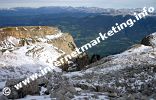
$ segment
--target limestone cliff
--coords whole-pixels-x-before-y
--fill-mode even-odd
[[[17,78],[20,76],[24,77],[32,74],[39,70],[39,68],[43,68],[49,66],[54,66],[54,68],[53,69],[57,71],[62,69],[68,71],[68,68],[72,66],[67,64],[60,66],[60,68],[56,67],[53,65],[53,61],[57,61],[58,59],[62,57],[66,54],[70,54],[71,52],[75,50],[76,46],[73,37],[68,33],[62,33],[58,28],[46,26],[26,26],[22,27],[12,27],[0,28],[0,79],[7,76],[7,79],[16,77]],[[86,65],[87,59],[84,60],[83,57],[78,58],[77,57],[75,61],[72,62],[76,65],[75,67],[81,66],[79,68]],[[82,62],[84,62],[83,66]],[[6,74],[9,73],[11,74]]]
[[[61,33],[61,32],[58,28],[45,26],[26,26],[22,27],[13,27],[1,28],[0,31],[0,40],[6,42],[1,42],[0,45],[2,48],[3,46],[9,48],[9,46],[22,46],[27,45],[38,42],[45,42],[53,45],[64,51],[66,54],[71,53],[76,46],[72,37],[69,33]],[[11,43],[10,40],[8,40],[9,37],[13,37],[14,38],[19,39],[18,43]]]

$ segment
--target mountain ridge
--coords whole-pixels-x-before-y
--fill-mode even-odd
[[[130,14],[130,15],[134,13],[135,12],[141,12],[142,10],[142,8],[137,8],[129,9],[131,8],[127,9],[126,8],[120,9],[106,8],[90,7],[78,7],[62,6],[63,7],[57,6],[51,6],[47,7],[41,7],[37,8],[25,7],[18,7],[12,8],[0,9],[0,11],[7,11],[5,12],[11,11],[15,13],[19,12],[23,13],[21,11],[28,13],[28,12],[31,13],[33,12],[35,14],[40,14],[38,13],[45,14],[49,14],[47,13],[51,14],[64,13],[89,13],[87,14],[91,13],[94,14],[98,13],[101,14],[99,13],[104,14],[110,14],[121,15]],[[152,15],[156,14],[156,11],[155,13]]]

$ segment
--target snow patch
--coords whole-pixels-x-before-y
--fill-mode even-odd
[[[26,97],[21,99],[16,99],[19,100],[51,100],[50,96],[49,95],[47,96],[29,96],[31,95],[27,96]]]

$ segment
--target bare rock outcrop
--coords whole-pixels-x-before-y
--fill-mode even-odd
[[[53,46],[56,51],[62,55],[67,55],[72,53],[72,51],[74,51],[76,47],[76,45],[72,36],[68,33],[62,33],[59,29],[55,27],[43,26],[23,26],[19,27],[12,27],[0,28],[0,50],[2,53],[2,54],[7,51],[11,52],[24,46],[34,45],[35,44],[39,44],[39,45],[43,43],[48,44]],[[77,60],[74,60],[72,59],[73,62],[77,64],[78,69],[81,69],[88,64],[89,58],[88,59],[86,53],[85,55],[81,55],[76,58],[73,58]],[[36,46],[31,50],[28,51],[32,51],[33,57],[37,54],[36,53],[42,52],[44,48],[44,46],[40,48],[35,48]],[[62,69],[66,71],[68,70],[69,66],[73,66],[65,63],[65,64],[60,67]],[[60,58],[64,56],[62,56],[57,57]],[[47,62],[52,62],[48,60],[47,60]],[[29,52],[25,54],[28,55]]]
[[[156,47],[156,33],[152,33],[154,34],[151,34],[142,39],[141,44],[146,45],[144,46],[149,46]]]
[[[23,81],[23,79],[12,79],[7,81],[5,86],[8,87],[10,87],[11,91],[11,94],[7,97],[10,99],[16,99],[25,97],[27,95],[39,95],[40,93],[40,87],[38,86],[38,82],[37,81],[33,81],[33,82],[27,85],[22,87],[22,88],[18,90],[13,86],[20,83],[19,82]]]

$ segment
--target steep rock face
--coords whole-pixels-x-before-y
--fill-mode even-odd
[[[46,35],[53,35],[58,33],[59,32],[58,28],[45,26],[25,26],[23,27],[11,27],[1,28],[0,31],[1,35],[0,33],[0,38],[1,40],[8,36],[12,36],[16,38],[35,38],[35,36],[39,36],[42,37],[42,36],[44,37]]]
[[[62,48],[65,53],[70,53],[76,46],[73,39],[71,35],[67,33],[63,33],[58,29],[53,27],[41,26],[26,26],[24,27],[15,27],[1,28],[0,31],[0,37],[1,43],[0,41],[0,46],[4,48],[6,47],[7,48],[14,46],[20,46],[29,45],[38,42],[42,42],[52,44],[61,50]]]
[[[50,44],[52,44],[58,48],[62,50],[67,54],[69,54],[73,51],[75,50],[76,46],[74,42],[73,37],[69,34],[64,34],[63,36],[57,39],[54,39],[50,41],[47,42]]]

